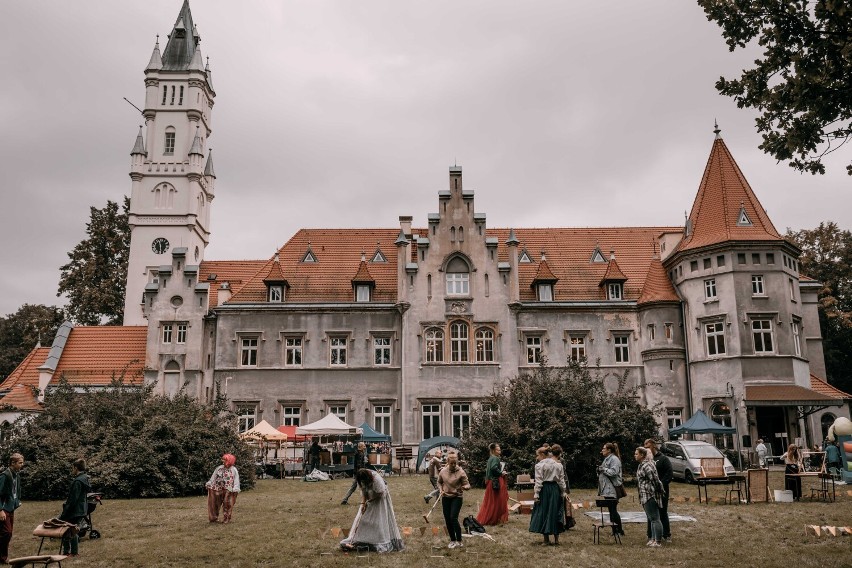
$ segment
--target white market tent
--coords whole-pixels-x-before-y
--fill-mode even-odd
[[[240,435],[242,439],[255,440],[262,440],[268,442],[283,442],[287,441],[287,435],[284,433],[279,431],[268,423],[266,420],[262,420],[262,421],[249,430]]]
[[[362,434],[362,428],[349,425],[333,414],[327,414],[325,417],[315,422],[297,428],[295,433],[299,435],[318,436],[330,436],[337,435],[344,436]]]

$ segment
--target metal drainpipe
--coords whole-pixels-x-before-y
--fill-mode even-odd
[[[690,362],[687,332],[686,303],[677,288],[675,288],[676,292],[681,300],[681,310],[683,330],[685,355],[685,374],[687,393],[687,400],[689,416],[691,417],[693,413],[691,379]]]

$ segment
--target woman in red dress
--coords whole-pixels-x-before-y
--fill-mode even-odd
[[[485,474],[486,484],[485,493],[481,507],[476,520],[484,526],[508,523],[508,490],[501,463],[501,446],[496,443],[490,443],[489,448],[491,455],[487,461]]]

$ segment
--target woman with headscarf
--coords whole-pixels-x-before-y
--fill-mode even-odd
[[[489,448],[491,454],[486,464],[485,476],[486,482],[485,494],[476,519],[482,526],[504,524],[508,522],[508,491],[506,482],[503,476],[503,471],[500,458],[502,451],[500,445],[496,443],[490,443]]]
[[[386,484],[378,473],[367,469],[361,469],[356,472],[356,479],[358,486],[361,490],[362,499],[348,536],[340,542],[341,549],[345,551],[353,551],[363,546],[379,553],[404,550],[404,545],[394,513],[391,497]]]
[[[208,516],[210,523],[219,522],[219,514],[221,509],[223,518],[221,522],[226,523],[230,522],[240,488],[239,472],[235,466],[236,457],[229,453],[222,455],[222,464],[215,469],[210,479],[206,484],[208,491]]]

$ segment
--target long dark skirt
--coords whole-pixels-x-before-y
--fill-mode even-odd
[[[544,482],[539,494],[539,501],[533,509],[530,522],[529,532],[548,535],[551,534],[559,534],[565,531],[565,502],[562,496],[562,492],[556,482]]]

